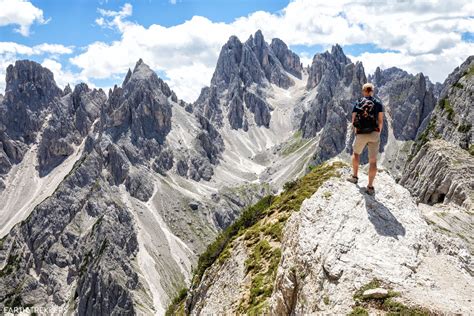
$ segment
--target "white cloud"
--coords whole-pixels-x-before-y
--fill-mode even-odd
[[[412,56],[405,53],[390,52],[382,53],[364,53],[357,57],[349,56],[353,61],[358,60],[363,62],[366,73],[373,73],[377,67],[384,69],[395,67],[401,68],[406,71],[413,74],[421,72],[429,76],[431,81],[436,82],[443,82],[447,75],[453,71],[455,67],[459,66],[466,58],[469,52],[474,52],[474,43],[461,42],[455,46],[448,49],[444,49],[441,54],[427,54]],[[462,55],[466,53],[466,57]]]
[[[132,24],[128,22],[124,22],[123,19],[132,15],[133,10],[130,4],[126,3],[120,11],[114,11],[110,10],[98,9],[98,11],[101,16],[95,21],[99,26],[104,27],[110,28],[117,27],[119,31],[123,31],[126,26]]]
[[[30,1],[22,0],[0,0],[0,26],[13,25],[19,25],[15,30],[24,36],[28,36],[30,32],[30,28],[32,24],[36,22],[42,24],[46,23],[50,20],[46,20],[43,16],[43,11],[33,5]]]
[[[74,51],[72,47],[68,47],[58,44],[54,44],[44,43],[31,47],[13,42],[0,42],[0,54],[4,54],[8,53],[13,54],[25,55],[29,56],[34,55],[39,55],[47,53],[52,54],[59,55],[66,54],[70,54]]]
[[[329,45],[337,43],[343,45],[372,43],[380,48],[393,50],[397,53],[364,54],[359,57],[369,71],[374,68],[374,59],[378,64],[402,67],[413,73],[422,71],[435,80],[442,81],[450,71],[473,51],[471,44],[462,41],[460,33],[474,30],[474,4],[470,0],[441,1],[381,1],[373,2],[348,0],[333,2],[318,0],[293,0],[281,12],[273,13],[258,11],[229,23],[219,23],[197,16],[176,26],[164,27],[156,24],[145,27],[127,20],[132,14],[132,5],[126,4],[119,11],[99,10],[100,17],[95,22],[102,27],[113,28],[121,33],[121,39],[110,43],[96,42],[89,45],[83,53],[71,58],[71,62],[82,69],[81,74],[88,79],[108,78],[118,75],[123,75],[140,57],[155,70],[164,71],[179,97],[191,102],[197,97],[202,86],[209,83],[220,49],[230,35],[237,35],[241,40],[245,40],[258,29],[262,30],[267,40],[277,36],[290,45]],[[307,64],[313,57],[302,55],[302,61]]]
[[[63,85],[62,82],[72,82],[76,83],[81,80],[84,81],[90,81],[85,76],[75,75],[76,79],[72,81],[73,74],[69,72],[63,72],[55,71],[48,66],[50,66],[57,70],[61,70],[61,64],[54,60],[54,58],[58,58],[60,55],[73,53],[73,47],[68,47],[58,44],[43,43],[32,47],[12,42],[0,42],[0,93],[5,92],[5,81],[6,69],[10,64],[14,64],[16,60],[21,59],[28,58],[32,56],[49,56],[45,59],[47,67],[55,73],[55,79],[59,81],[60,85]]]
[[[84,77],[67,70],[64,70],[61,63],[53,59],[49,58],[45,58],[41,64],[44,67],[48,68],[53,73],[56,84],[63,89],[69,83],[73,88],[75,84],[82,82],[87,83],[91,88],[95,86],[89,82],[87,78]]]
[[[177,2],[177,0],[169,0],[169,3],[175,5]]]

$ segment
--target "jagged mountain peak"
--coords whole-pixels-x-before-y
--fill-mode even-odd
[[[254,45],[258,47],[261,47],[266,44],[264,36],[261,30],[257,30],[254,35],[250,35],[249,38],[245,43],[246,44],[252,46],[250,45]]]
[[[327,73],[329,76],[332,72],[337,77],[341,77],[345,75],[344,70],[346,66],[352,64],[351,60],[346,56],[341,46],[337,44],[331,47],[331,53],[328,50],[322,53],[315,54],[313,58],[312,64],[310,65],[308,82],[307,83],[307,89],[311,89],[317,86],[320,82],[324,73]]]
[[[56,84],[53,73],[48,69],[36,62],[28,60],[17,60],[14,65],[8,65],[6,72],[6,86],[5,95],[8,99],[12,98],[11,94],[16,95],[13,97],[25,100],[26,96],[31,99],[37,99],[42,106],[43,106],[53,98],[62,94],[61,89]],[[36,109],[35,104],[31,104],[30,107]]]
[[[69,83],[64,87],[63,94],[66,95],[72,92],[72,90],[70,85]]]
[[[265,101],[265,90],[269,89],[272,84],[284,89],[288,89],[296,84],[292,76],[302,79],[302,66],[298,55],[292,52],[285,43],[277,39],[272,41],[270,45],[265,41],[263,34],[260,30],[250,36],[244,44],[235,36],[231,36],[221,49],[214,74],[211,80],[211,86],[202,90],[201,94],[196,102],[195,107],[208,118],[222,127],[224,115],[228,118],[231,128],[248,130],[249,123],[246,108],[254,114],[255,125],[269,127],[271,106]]]
[[[140,58],[137,62],[131,75],[129,79],[130,80],[146,80],[151,78],[152,77],[157,77],[156,73]]]
[[[339,44],[336,44],[332,46],[331,51],[331,55],[338,61],[342,63],[347,64],[351,62],[350,60],[345,54],[342,48]]]

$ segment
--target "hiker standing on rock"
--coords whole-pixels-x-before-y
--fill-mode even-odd
[[[354,128],[355,136],[353,147],[353,154],[352,158],[353,170],[353,175],[347,180],[353,183],[358,183],[358,174],[360,155],[365,147],[368,146],[369,158],[369,166],[368,183],[366,191],[370,196],[375,194],[373,182],[377,172],[377,156],[380,145],[380,137],[383,126],[383,106],[380,100],[373,96],[374,90],[374,86],[370,83],[365,83],[362,88],[363,97],[359,98],[353,108],[352,115],[352,123]]]

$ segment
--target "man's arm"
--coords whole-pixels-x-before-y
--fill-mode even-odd
[[[378,128],[380,133],[381,133],[383,126],[383,112],[379,112],[378,115]]]
[[[357,133],[357,128],[354,127],[354,123],[356,116],[356,112],[353,112],[352,115],[352,125],[354,129],[354,132]]]

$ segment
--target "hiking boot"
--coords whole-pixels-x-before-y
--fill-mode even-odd
[[[373,186],[372,187],[368,186],[367,185],[366,192],[367,194],[372,196],[375,195],[375,190]]]
[[[347,178],[347,182],[348,181],[352,183],[357,184],[358,182],[358,177],[357,177],[353,175],[351,175],[351,176]]]

